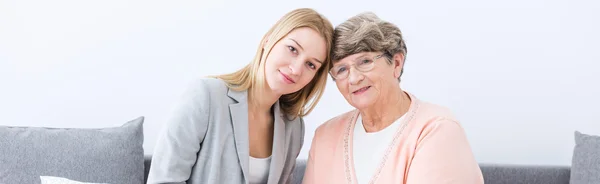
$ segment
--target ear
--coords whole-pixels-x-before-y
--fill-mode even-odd
[[[267,44],[268,40],[266,38],[261,44],[262,49],[264,50],[267,48],[265,48]]]
[[[397,78],[401,76],[403,68],[404,64],[404,55],[402,53],[398,53],[394,55],[392,59],[393,60],[394,72],[394,76]]]
[[[261,43],[262,45],[260,46],[264,49],[262,50],[265,50],[267,45],[268,45],[269,41],[269,39],[270,35],[268,35],[262,40],[265,40]]]

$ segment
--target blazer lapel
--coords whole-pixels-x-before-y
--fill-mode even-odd
[[[249,173],[249,146],[248,123],[248,110],[247,91],[237,92],[239,91],[229,90],[227,95],[239,103],[231,104],[230,103],[229,107],[232,123],[234,135],[235,145],[239,159],[245,181],[248,181]]]
[[[274,115],[274,124],[273,145],[271,159],[270,169],[268,179],[268,184],[275,184],[279,183],[280,176],[281,176],[287,155],[285,151],[287,149],[285,143],[287,142],[286,137],[286,124],[283,119],[284,117],[280,109],[279,102],[278,100],[275,104]]]

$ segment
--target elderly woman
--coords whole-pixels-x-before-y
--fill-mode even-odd
[[[403,69],[407,49],[400,30],[395,25],[379,19],[374,13],[364,13],[351,18],[335,28],[332,56],[332,65],[330,72],[341,94],[356,109],[333,118],[321,125],[315,132],[310,152],[304,179],[304,183],[365,183],[442,184],[447,183],[474,184],[483,183],[482,173],[474,157],[465,134],[459,122],[447,108],[420,100],[412,94],[402,90],[399,84]]]

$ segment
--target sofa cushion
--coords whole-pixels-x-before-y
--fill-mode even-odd
[[[144,179],[143,125],[144,117],[140,117],[117,127],[94,129],[56,128],[34,127],[20,127],[0,126],[0,183],[20,183],[37,184],[41,183],[40,176],[50,176],[67,178],[73,180],[94,183],[125,183],[142,184]]]
[[[89,183],[77,181],[72,180],[65,178],[49,176],[40,176],[41,184],[106,184],[104,183]]]
[[[479,164],[484,178],[484,184],[569,184],[569,178],[570,168],[567,166],[533,165],[522,165],[500,164]],[[306,166],[306,159],[298,159],[293,173],[294,179],[291,184],[301,184]]]
[[[600,183],[600,136],[596,136],[584,134],[576,130],[575,135],[575,146],[572,159],[571,174],[571,184],[577,184]]]
[[[508,164],[479,164],[483,175],[485,184],[569,184],[570,169],[568,166],[548,165],[530,165]]]

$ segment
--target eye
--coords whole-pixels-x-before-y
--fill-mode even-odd
[[[293,53],[296,54],[297,54],[297,49],[292,46],[288,46],[288,50]]]
[[[307,65],[310,67],[308,68],[315,69],[318,67],[311,62],[307,62]]]
[[[374,61],[371,60],[369,59],[365,59],[361,60],[358,64],[360,65],[364,64],[368,64]]]
[[[346,68],[344,67],[339,67],[339,68],[335,70],[337,75],[341,74],[346,71]]]

